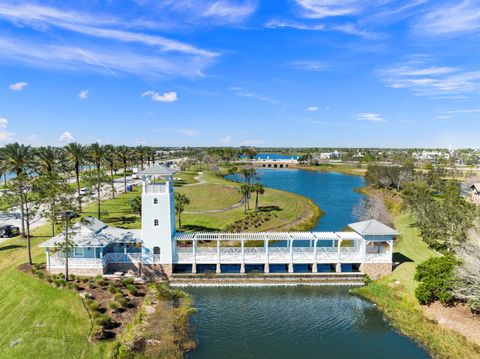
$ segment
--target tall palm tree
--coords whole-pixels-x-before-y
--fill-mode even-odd
[[[113,145],[105,145],[104,148],[105,153],[104,156],[105,161],[107,162],[109,167],[110,173],[110,178],[112,190],[112,198],[115,198],[114,174],[115,162],[115,157],[116,153],[115,148]]]
[[[131,150],[129,147],[122,145],[123,146],[118,146],[116,152],[119,159],[122,163],[123,164],[124,184],[124,192],[126,192],[127,188],[127,167],[128,161],[131,155]]]
[[[36,148],[34,152],[35,158],[35,169],[37,173],[42,174],[48,174],[57,173],[57,174],[65,169],[64,161],[62,161],[63,153],[60,149],[49,146]]]
[[[90,159],[95,166],[96,170],[96,182],[97,200],[98,204],[97,209],[97,216],[99,220],[101,216],[100,202],[101,192],[101,164],[105,157],[105,151],[104,147],[97,142],[92,144],[88,148],[88,154]]]
[[[140,145],[136,147],[135,150],[137,157],[140,162],[140,167],[142,171],[144,169],[144,165],[145,157],[147,156],[148,152],[148,148],[144,146]]]
[[[82,164],[86,159],[87,153],[86,149],[83,145],[73,142],[75,143],[69,143],[65,148],[67,156],[74,168],[76,178],[77,190],[78,202],[79,212],[83,211],[82,210],[82,202],[80,192],[80,169]]]
[[[30,239],[30,233],[27,222],[27,230],[25,230],[26,210],[28,213],[27,201],[25,192],[26,188],[23,184],[25,183],[28,176],[28,172],[33,163],[33,155],[31,147],[16,143],[11,144],[7,144],[1,153],[4,170],[14,172],[19,182],[18,189],[16,189],[17,194],[20,199],[21,223],[21,228],[22,236],[27,238],[27,245],[29,261],[30,265],[32,263]]]
[[[244,209],[244,213],[247,213],[247,206],[249,206],[249,202],[250,194],[252,191],[252,187],[250,184],[244,183],[240,185],[240,192],[243,196],[244,205],[245,205]]]
[[[147,147],[147,149],[146,154],[147,152],[148,165],[155,164],[155,160],[156,152],[155,148],[151,147]]]
[[[256,194],[255,207],[255,211],[258,211],[259,205],[258,207],[259,199],[259,193],[260,195],[264,194],[265,190],[262,184],[258,182],[257,182],[253,184],[253,190]]]
[[[181,215],[185,209],[185,206],[189,205],[190,201],[188,197],[184,194],[176,192],[174,195],[174,201],[175,211],[177,215],[179,224],[179,226],[180,230],[182,226],[181,221]]]

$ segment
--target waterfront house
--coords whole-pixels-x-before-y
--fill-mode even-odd
[[[321,268],[330,268],[334,272],[355,271],[367,274],[372,278],[378,278],[391,272],[394,239],[399,233],[393,229],[375,220],[364,221],[350,224],[350,231],[328,232],[269,232],[247,233],[182,233],[176,231],[174,201],[174,171],[159,164],[137,173],[142,179],[142,204],[141,229],[130,230],[111,227],[94,218],[89,217],[75,225],[69,239],[73,246],[68,255],[69,272],[76,274],[93,275],[132,270],[137,273],[146,273],[167,277],[178,271],[196,274],[207,268],[212,268],[219,274],[226,270],[247,273],[253,267],[270,274],[270,268],[275,267],[287,273],[295,273],[300,266],[315,274]],[[59,249],[65,238],[62,233],[39,245],[46,248],[47,270],[57,273],[63,272],[65,267],[65,257]]]

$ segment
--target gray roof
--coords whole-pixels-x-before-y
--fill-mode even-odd
[[[349,224],[348,226],[356,232],[363,236],[373,236],[390,235],[394,236],[395,235],[399,235],[400,233],[394,229],[389,227],[378,221],[374,219],[370,220]]]
[[[141,230],[130,230],[112,227],[110,227],[101,221],[92,217],[88,217],[73,226],[72,234],[69,238],[73,245],[79,247],[103,247],[113,243],[141,243]],[[38,245],[41,247],[56,247],[58,243],[62,243],[65,239],[64,232],[63,232]]]
[[[143,176],[144,175],[152,175],[167,176],[171,176],[175,174],[177,172],[172,169],[157,163],[156,163],[151,166],[137,173],[137,175]]]

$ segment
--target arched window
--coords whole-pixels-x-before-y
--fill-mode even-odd
[[[154,254],[155,255],[160,255],[160,247],[156,246],[153,248]]]
[[[158,198],[154,198],[153,200],[153,204],[156,205],[158,204]]]

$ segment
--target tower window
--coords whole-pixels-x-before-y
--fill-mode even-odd
[[[154,226],[158,226],[159,224],[159,220],[158,219],[154,219]]]
[[[158,198],[154,198],[153,200],[153,204],[156,205],[158,204]]]

